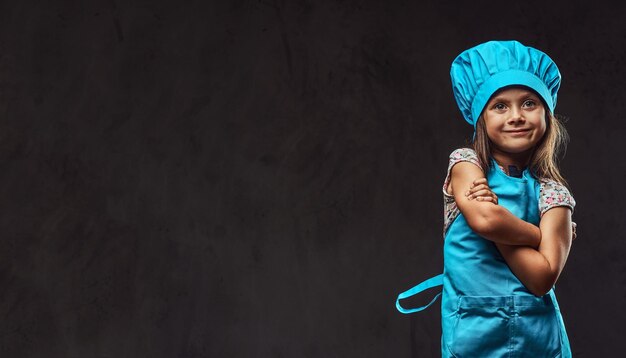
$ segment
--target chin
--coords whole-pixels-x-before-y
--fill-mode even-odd
[[[514,154],[518,154],[526,152],[532,149],[533,149],[534,146],[530,145],[532,146],[516,147],[505,147],[501,149],[502,151]]]
[[[502,146],[500,145],[496,145],[496,149],[500,150],[500,151],[513,154],[517,154],[526,152],[534,148],[536,144],[537,143],[527,143],[523,145],[506,145]]]

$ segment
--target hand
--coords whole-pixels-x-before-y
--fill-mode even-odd
[[[576,228],[577,224],[574,222],[572,222],[572,240],[576,239]]]
[[[494,194],[489,186],[486,178],[480,178],[475,180],[474,180],[469,190],[464,194],[470,200],[475,199],[479,201],[488,201],[498,205],[498,199],[496,194]]]

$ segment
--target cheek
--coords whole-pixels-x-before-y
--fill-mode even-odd
[[[537,141],[541,140],[544,136],[546,132],[546,120],[544,119],[538,119],[536,123],[536,129],[535,140]]]
[[[486,131],[490,138],[491,138],[499,132],[500,128],[499,121],[498,123],[498,118],[489,118],[491,119],[485,122],[485,127]]]
[[[547,126],[546,122],[545,115],[544,116],[537,119],[537,128],[542,132],[540,133],[545,133]]]

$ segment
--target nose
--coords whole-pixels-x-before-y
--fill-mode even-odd
[[[520,107],[516,106],[513,106],[511,113],[511,117],[506,121],[510,124],[526,121],[523,115],[523,112]]]

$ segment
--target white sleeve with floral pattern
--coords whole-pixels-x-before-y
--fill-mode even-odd
[[[446,191],[452,177],[450,176],[452,167],[457,163],[463,161],[471,162],[478,166],[482,170],[477,156],[473,149],[469,148],[460,148],[455,150],[450,154],[446,177],[443,184],[444,206],[444,219],[443,236],[445,237],[448,227],[460,213],[453,196]]]
[[[563,184],[551,179],[545,179],[540,182],[539,208],[541,217],[548,210],[554,207],[561,206],[565,206],[570,208],[573,214],[576,202],[570,192]]]

